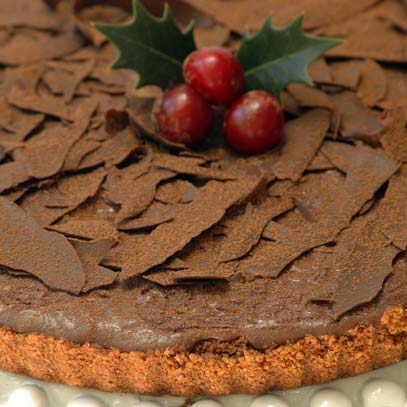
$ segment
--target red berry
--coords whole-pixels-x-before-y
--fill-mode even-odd
[[[275,97],[264,91],[251,91],[240,97],[230,108],[227,112],[224,119],[224,132],[225,138],[229,145],[236,150],[245,154],[252,154],[264,152],[278,143],[282,136],[282,132],[284,124],[284,114],[283,110]]]
[[[245,84],[243,69],[238,59],[231,54],[228,50],[222,48],[215,47],[211,48],[203,48],[192,53],[188,56],[184,63],[183,70],[184,78],[186,82],[205,97],[211,103],[217,105],[228,105],[233,102],[244,92]]]
[[[202,142],[205,137],[213,127],[214,115],[211,107],[205,99],[190,86],[183,84],[179,84],[171,87],[165,92],[160,110],[157,116],[158,124],[162,135],[167,139],[173,142],[182,143],[189,146],[195,146]]]

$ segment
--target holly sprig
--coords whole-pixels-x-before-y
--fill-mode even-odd
[[[158,18],[150,14],[139,0],[133,0],[133,18],[129,23],[112,25],[95,24],[96,28],[104,34],[119,50],[118,56],[112,66],[113,69],[128,69],[136,71],[139,75],[139,79],[135,87],[139,88],[148,85],[157,85],[164,90],[173,83],[182,82],[182,65],[185,58],[196,49],[193,34],[193,23],[184,32],[179,27],[168,4],[165,4],[163,16]]]
[[[126,68],[138,72],[139,79],[136,85],[137,89],[146,85],[156,85],[165,90],[172,84],[183,81],[182,70],[183,62],[188,55],[196,49],[193,36],[193,23],[184,32],[177,24],[169,6],[165,5],[163,16],[158,18],[150,14],[142,4],[140,0],[133,0],[133,19],[127,24],[108,25],[96,24],[96,28],[102,32],[119,50],[118,57],[111,67],[115,69]],[[309,65],[330,49],[340,44],[341,40],[308,35],[304,32],[302,24],[304,16],[300,16],[287,26],[281,29],[273,27],[271,16],[267,18],[263,27],[258,33],[251,36],[247,30],[243,36],[240,48],[237,53],[237,57],[241,63],[244,69],[247,90],[261,89],[269,92],[279,98],[281,92],[288,84],[296,82],[312,85],[312,81],[307,72]]]

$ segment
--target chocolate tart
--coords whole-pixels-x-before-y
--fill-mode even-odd
[[[150,120],[157,95],[153,91],[130,92],[134,79],[130,73],[107,69],[116,51],[93,32],[85,18],[106,17],[115,21],[125,18],[126,11],[99,2],[81,10],[67,2],[7,1],[3,2],[0,20],[0,336],[0,368],[39,379],[115,392],[193,396],[264,392],[327,382],[340,377],[355,375],[398,362],[407,354],[407,262],[407,211],[406,52],[402,1],[335,2],[322,20],[318,2],[302,2],[307,11],[306,28],[313,33],[345,36],[345,43],[311,66],[310,73],[317,86],[290,85],[283,97],[287,118],[283,143],[264,155],[244,157],[233,153],[218,140],[211,140],[196,152],[162,143]],[[234,47],[239,18],[247,15],[248,2],[184,1],[198,13],[214,14],[213,26],[200,30],[199,44],[214,43]],[[276,13],[275,24],[284,24],[297,10]],[[273,11],[276,1],[255,2]]]

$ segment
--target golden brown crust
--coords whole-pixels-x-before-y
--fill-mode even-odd
[[[39,379],[83,387],[91,387],[110,392],[129,392],[151,395],[163,394],[192,396],[203,395],[221,395],[233,393],[261,393],[276,389],[287,389],[327,382],[340,377],[357,375],[376,368],[396,363],[407,356],[407,311],[400,306],[390,309],[382,316],[380,326],[357,326],[342,336],[327,335],[318,337],[309,336],[297,342],[261,351],[251,349],[242,340],[233,344],[205,343],[192,352],[167,350],[144,352],[122,352],[116,349],[106,349],[94,344],[78,345],[44,335],[15,333],[4,327],[0,328],[0,367],[9,371],[30,376]]]

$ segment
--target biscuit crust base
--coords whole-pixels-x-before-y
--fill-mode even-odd
[[[325,335],[320,337],[308,336],[296,342],[260,351],[253,349],[242,340],[232,343],[208,342],[202,344],[192,351],[166,349],[147,352],[122,352],[116,349],[107,349],[95,344],[76,345],[67,341],[40,334],[17,334],[5,327],[0,327],[0,367],[8,371],[47,381],[88,388],[94,388],[109,392],[124,392],[151,395],[198,396],[205,395],[225,395],[235,393],[257,394],[276,389],[289,389],[328,382],[338,378],[361,374],[399,361],[407,356],[407,311],[400,306],[387,310],[376,327],[372,325],[355,327],[342,336]]]

